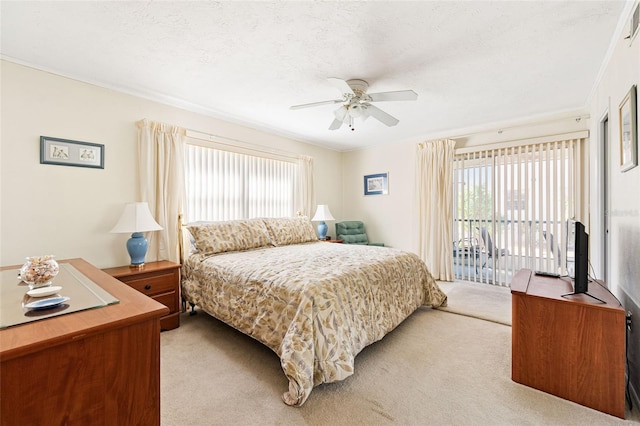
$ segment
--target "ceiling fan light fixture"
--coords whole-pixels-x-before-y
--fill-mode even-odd
[[[362,106],[358,103],[356,102],[351,104],[347,107],[349,116],[353,118],[357,118],[362,116],[363,114]]]

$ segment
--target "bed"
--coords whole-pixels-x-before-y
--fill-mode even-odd
[[[193,224],[185,227],[183,241],[182,294],[183,300],[261,342],[274,351],[280,358],[283,371],[289,381],[288,391],[282,395],[284,403],[298,407],[306,401],[315,385],[343,380],[354,373],[354,357],[365,347],[381,339],[421,306],[446,307],[446,296],[439,288],[422,260],[414,254],[386,247],[337,244],[318,241],[312,225],[307,217],[259,219]]]

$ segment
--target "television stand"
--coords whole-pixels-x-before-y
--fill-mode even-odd
[[[530,269],[520,269],[511,281],[512,305],[512,380],[517,382],[623,419],[625,414],[625,354],[626,312],[617,299],[603,286],[595,285],[590,289],[596,297],[607,303],[600,303],[587,297],[576,296],[568,298],[562,296],[573,289],[570,280],[536,275]]]
[[[583,294],[592,298],[604,304],[606,304],[607,303],[603,300],[587,292],[574,292],[570,293],[562,294],[561,297],[565,297],[573,295]]]

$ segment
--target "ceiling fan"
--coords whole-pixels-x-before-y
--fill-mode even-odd
[[[348,124],[351,130],[355,130],[354,125],[354,119],[360,117],[364,120],[370,116],[378,120],[387,126],[394,126],[398,124],[399,120],[375,106],[371,104],[372,102],[393,101],[404,101],[417,100],[418,94],[411,90],[394,91],[374,93],[367,94],[368,84],[366,81],[358,79],[344,80],[337,78],[328,78],[329,83],[338,89],[342,94],[342,98],[338,99],[292,106],[289,108],[293,110],[330,104],[343,103],[341,107],[334,111],[335,118],[329,127],[329,130],[337,130],[344,124]]]

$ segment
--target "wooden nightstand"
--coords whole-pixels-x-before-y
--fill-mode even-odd
[[[103,271],[142,293],[167,306],[170,310],[169,314],[160,318],[161,330],[170,330],[179,327],[180,301],[180,269],[181,265],[167,261],[159,261],[157,262],[148,262],[141,268],[136,268],[128,266],[117,267],[104,269]]]

